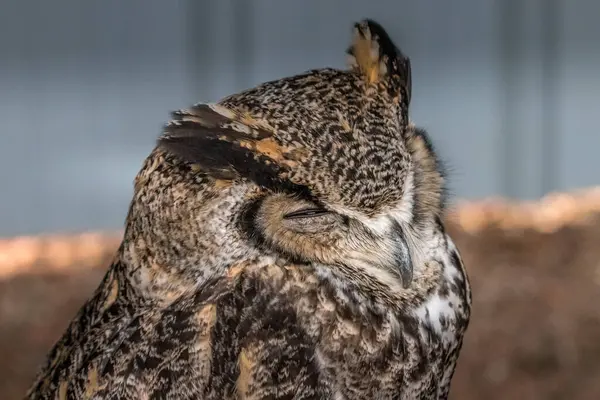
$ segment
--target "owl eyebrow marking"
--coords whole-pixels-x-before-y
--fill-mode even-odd
[[[218,138],[222,140],[233,141],[264,139],[269,138],[273,136],[273,132],[266,130],[263,125],[257,123],[247,117],[239,116],[232,111],[222,106],[215,104],[197,104],[189,109],[175,111],[171,113],[172,119],[165,128],[164,132],[164,136],[191,136],[202,135],[206,137]]]
[[[186,162],[198,165],[203,172],[218,179],[233,179],[237,176],[251,180],[260,186],[273,190],[293,194],[312,201],[313,197],[308,187],[291,182],[285,175],[294,164],[294,149],[287,149],[279,145],[273,138],[274,132],[267,124],[217,104],[197,104],[189,109],[172,112],[173,119],[165,126],[163,135],[158,140],[159,146]]]
[[[181,158],[187,162],[201,165],[203,171],[211,176],[224,179],[231,177],[227,175],[223,178],[223,171],[235,172],[237,176],[251,180],[258,185],[274,191],[279,191],[300,196],[301,198],[310,199],[314,198],[309,188],[303,185],[296,184],[282,176],[286,169],[265,156],[257,154],[249,149],[238,144],[212,138],[196,137],[165,137],[160,139],[160,146],[169,152]]]

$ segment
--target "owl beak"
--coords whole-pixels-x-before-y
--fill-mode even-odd
[[[405,232],[404,228],[395,220],[389,217],[388,224],[382,224],[380,223],[367,225],[370,232],[364,236],[358,235],[357,237],[362,238],[354,249],[355,251],[349,254],[346,258],[352,260],[365,268],[374,267],[381,270],[385,270],[396,283],[400,282],[405,290],[410,287],[413,280],[414,254],[411,250],[407,236],[411,232]]]
[[[403,287],[407,288],[411,285],[413,278],[413,262],[408,244],[405,238],[401,235],[395,235],[394,241],[393,260],[393,267],[400,276],[401,278]]]

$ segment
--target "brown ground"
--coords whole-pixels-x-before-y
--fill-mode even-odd
[[[509,204],[499,201],[459,205],[449,219],[449,228],[463,254],[473,285],[474,308],[472,319],[453,384],[452,399],[600,399],[600,190],[572,195],[553,196],[536,203]],[[26,238],[0,241],[0,395],[0,399],[19,399],[23,395],[44,355],[100,280],[119,241],[119,235],[89,235],[82,236]]]

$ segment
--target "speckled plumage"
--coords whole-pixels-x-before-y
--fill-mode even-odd
[[[409,123],[408,110],[411,92],[410,63],[375,22],[366,20],[356,25],[349,70],[322,69],[264,84],[209,105],[199,105],[176,113],[137,176],[123,241],[104,280],[48,355],[48,360],[27,395],[31,399],[446,399],[470,314],[471,292],[459,253],[442,225],[444,176],[426,133]]]

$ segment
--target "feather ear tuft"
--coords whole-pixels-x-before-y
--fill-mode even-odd
[[[354,24],[354,35],[352,44],[347,52],[350,56],[350,64],[352,68],[360,72],[368,84],[377,83],[385,86],[393,97],[398,97],[406,104],[410,103],[411,91],[411,71],[410,60],[397,48],[381,25],[370,19],[365,19]]]

